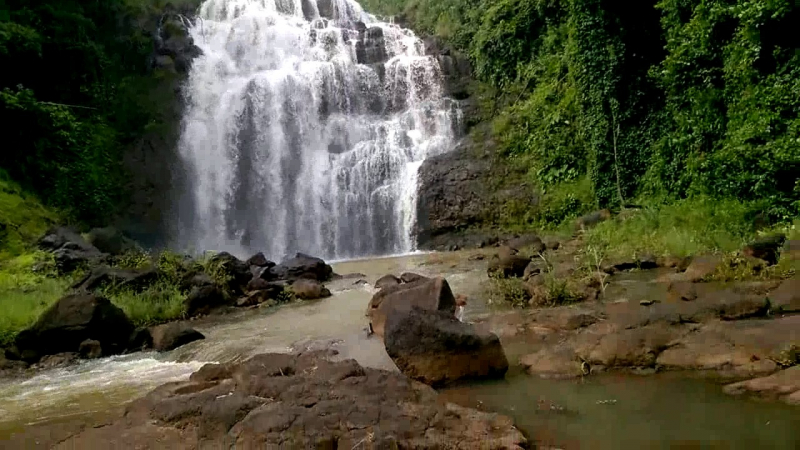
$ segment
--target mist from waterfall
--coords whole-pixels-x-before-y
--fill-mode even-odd
[[[435,57],[423,55],[423,43],[411,31],[376,19],[351,0],[207,0],[190,32],[204,54],[193,61],[186,90],[187,104],[179,148],[183,173],[188,182],[179,219],[177,244],[197,250],[224,250],[244,257],[259,250],[275,260],[298,251],[333,259],[405,253],[414,249],[412,234],[416,211],[417,171],[425,158],[447,151],[452,146],[459,112],[456,102],[443,96],[442,73]]]

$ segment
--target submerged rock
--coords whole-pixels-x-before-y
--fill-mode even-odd
[[[99,341],[105,354],[114,354],[125,350],[134,327],[124,312],[104,297],[82,293],[67,296],[59,300],[39,317],[34,325],[20,332],[14,342],[25,360],[34,361],[43,356],[66,352],[77,352],[82,342],[89,340]]]
[[[156,350],[161,352],[165,351],[169,351],[197,340],[203,340],[205,336],[184,323],[176,322],[153,327],[149,329],[152,340],[152,347]]]
[[[508,369],[508,363],[499,339],[494,333],[479,333],[474,325],[463,323],[446,311],[431,311],[415,308],[408,312],[394,311],[390,314],[386,324],[384,342],[388,354],[403,373],[411,378],[432,386],[441,386],[461,380],[492,378],[502,378]]]

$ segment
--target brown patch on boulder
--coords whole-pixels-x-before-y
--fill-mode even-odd
[[[438,311],[428,311],[415,308],[408,312],[394,312],[390,315],[386,324],[384,340],[387,352],[401,371],[411,378],[433,386],[439,386],[462,380],[489,378],[503,378],[508,368],[508,363],[498,337],[491,333],[480,333],[473,325],[460,322],[448,312]]]

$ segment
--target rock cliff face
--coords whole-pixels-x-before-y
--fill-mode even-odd
[[[181,90],[193,60],[202,53],[189,34],[189,27],[202,0],[194,0],[175,7],[168,3],[163,9],[138,19],[138,26],[153,38],[153,50],[150,56],[150,65],[158,84],[150,87],[149,97],[144,102],[159,102],[164,123],[155,124],[148,133],[132,142],[126,150],[123,163],[130,176],[128,190],[130,197],[126,215],[120,219],[120,228],[146,246],[160,246],[166,239],[166,214],[170,209],[170,193],[176,185],[182,182],[180,173],[172,173],[173,163],[177,156],[177,145],[184,102]]]

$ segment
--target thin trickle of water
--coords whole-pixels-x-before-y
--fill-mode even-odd
[[[455,102],[443,96],[441,70],[435,57],[424,56],[422,42],[412,32],[392,24],[379,22],[352,0],[206,0],[190,33],[204,54],[194,61],[186,89],[188,105],[179,147],[183,165],[188,173],[191,207],[181,218],[179,243],[197,249],[226,250],[242,256],[260,250],[275,260],[297,251],[338,259],[410,252],[415,247],[410,233],[415,221],[418,168],[424,159],[451,149],[459,113]]]

